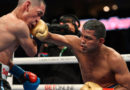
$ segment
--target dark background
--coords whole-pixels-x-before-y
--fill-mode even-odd
[[[46,22],[51,22],[52,19],[60,17],[61,15],[68,14],[72,14],[76,15],[79,19],[96,18],[98,19],[103,18],[110,18],[108,17],[113,16],[126,17],[130,16],[130,0],[44,0],[46,4],[46,12],[44,16],[45,17],[43,17]],[[1,16],[11,11],[15,8],[17,4],[17,0],[0,0],[0,16]],[[103,11],[103,7],[106,6],[106,5],[110,7],[110,12],[105,12]],[[114,5],[115,4],[118,6],[118,10],[112,10],[112,5]]]
[[[51,19],[56,18],[59,16],[70,13],[73,14],[75,14],[79,19],[94,18],[100,19],[101,18],[107,18],[111,16],[127,17],[130,16],[130,14],[128,14],[130,9],[130,0],[45,0],[47,6],[46,13],[44,17],[46,21],[50,21]],[[110,12],[105,12],[103,11],[103,7],[107,5],[111,8]],[[112,5],[114,5],[115,3],[118,7],[118,10],[112,10]]]
[[[108,18],[113,16],[117,16],[120,18],[130,17],[130,0],[45,0],[46,6],[46,12],[43,18],[47,23],[51,23],[52,20],[56,18],[56,19],[63,15],[68,14],[72,14],[76,15],[79,19],[88,19],[92,18],[101,19],[108,19]],[[115,30],[107,32],[107,35],[105,44],[116,49],[119,53],[123,54],[128,53],[130,53],[130,37],[129,33],[130,33],[129,29],[124,29],[126,30]],[[17,4],[17,0],[1,0],[0,3],[0,16],[6,14],[11,11],[15,8]],[[18,54],[16,53],[18,57],[26,56],[26,54],[22,51],[24,50],[18,49]],[[110,7],[110,11],[109,12],[105,12],[103,11],[103,7],[106,6],[106,5]],[[112,10],[112,5],[114,5],[115,3],[118,7],[118,9],[116,10]]]
[[[130,0],[45,0],[46,6],[46,12],[43,18],[46,22],[51,23],[52,20],[61,16],[61,15],[68,14],[72,14],[76,15],[79,19],[87,19],[92,18],[103,19],[101,18],[107,19],[110,17],[114,16],[118,16],[120,18],[130,17]],[[42,82],[40,83],[82,83],[82,81],[78,64],[69,64],[67,65],[31,65],[25,66],[27,65],[21,65],[25,70],[29,70],[37,74],[42,80],[41,80]],[[113,48],[122,54],[126,54],[130,53],[130,27],[129,29],[117,30],[107,31],[107,35],[105,44]],[[17,4],[17,0],[0,0],[0,16],[6,14],[11,11],[15,8]],[[19,47],[15,53],[15,57],[25,57],[26,55],[24,51],[20,48]],[[108,12],[104,12],[102,8],[106,5],[110,7],[110,11]],[[113,4],[115,4],[119,7],[118,8],[117,10],[112,10],[111,8]],[[128,67],[130,66],[128,62]]]

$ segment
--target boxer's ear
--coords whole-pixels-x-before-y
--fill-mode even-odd
[[[105,41],[105,39],[104,38],[100,38],[99,41],[99,45],[102,45]]]
[[[29,7],[31,4],[32,3],[28,0],[26,1],[25,2],[23,6],[25,11],[29,11]]]

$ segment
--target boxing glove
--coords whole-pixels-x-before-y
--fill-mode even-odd
[[[114,88],[103,88],[99,85],[93,82],[87,82],[83,85],[84,86],[79,89],[82,90],[114,90]]]
[[[103,90],[103,88],[99,85],[95,83],[91,82],[86,82],[80,90]]]
[[[15,76],[13,77],[15,77],[21,81],[23,82],[24,88],[26,90],[36,90],[37,86],[38,87],[40,83],[40,78],[38,78],[36,74],[29,72],[24,71],[22,68],[16,65],[13,65],[13,66],[10,70],[9,72]]]
[[[41,41],[43,41],[48,35],[48,27],[46,23],[42,20],[39,20],[38,24],[31,30],[32,35],[37,38]]]
[[[23,84],[24,90],[36,90],[37,89],[39,84],[40,84],[40,78],[38,76],[35,83],[31,83],[30,81],[25,81]]]

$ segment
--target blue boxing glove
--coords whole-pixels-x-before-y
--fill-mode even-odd
[[[36,82],[34,83],[29,82],[31,81],[25,81],[23,85],[24,89],[25,90],[36,90],[38,86],[40,83],[40,78],[38,77]]]
[[[14,75],[14,77],[15,77],[21,81],[22,81],[24,86],[23,86],[25,90],[37,90],[35,89],[39,86],[40,82],[40,78],[38,78],[36,74],[29,72],[24,71],[22,68],[16,65],[13,65],[12,69],[11,67],[10,73]]]

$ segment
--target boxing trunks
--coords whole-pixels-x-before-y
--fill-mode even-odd
[[[8,73],[9,71],[9,67],[6,65],[0,63],[0,90],[11,90],[11,88],[7,80]]]
[[[115,88],[113,89],[120,87],[120,85],[119,84],[115,84],[107,88]]]

